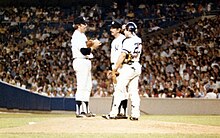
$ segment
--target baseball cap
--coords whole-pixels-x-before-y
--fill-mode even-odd
[[[121,28],[122,26],[119,22],[115,21],[112,21],[111,26],[111,28]]]
[[[74,19],[74,24],[87,24],[86,19],[85,21],[85,17],[80,16]]]

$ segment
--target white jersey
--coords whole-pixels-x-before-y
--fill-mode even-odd
[[[86,44],[87,38],[85,34],[80,32],[77,30],[75,30],[72,36],[71,42],[72,48],[72,52],[73,58],[91,58],[93,57],[92,53],[89,55],[83,55],[80,50],[82,48],[87,48]]]
[[[142,65],[139,62],[142,49],[142,41],[138,36],[134,35],[132,36],[127,38],[123,41],[121,53],[125,53],[130,55],[132,55],[127,57],[133,62],[124,62],[120,69],[120,73],[118,77],[117,78],[117,83],[115,87],[114,97],[112,109],[110,113],[110,117],[115,117],[118,113],[118,108],[122,99],[123,101],[127,92],[128,93],[132,103],[131,113],[131,117],[139,118],[140,114],[140,99],[138,87],[138,81],[141,74]],[[127,90],[127,91],[124,90],[128,89]]]
[[[125,38],[126,37],[122,34],[119,35],[119,36],[112,41],[111,46],[111,59],[110,60],[112,64],[112,68],[114,68],[114,66],[115,66],[119,56],[120,56],[122,48],[122,42]]]
[[[126,53],[127,54],[131,54],[132,56],[132,57],[131,61],[138,62],[140,59],[140,57],[142,49],[142,42],[141,38],[140,38],[136,35],[132,35],[134,36],[125,39],[123,43],[122,52]]]

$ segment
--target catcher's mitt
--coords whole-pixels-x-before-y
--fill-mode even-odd
[[[130,61],[131,63],[132,57],[133,56],[129,53],[130,54],[126,54],[126,57],[124,61],[123,62],[123,63],[128,64]]]

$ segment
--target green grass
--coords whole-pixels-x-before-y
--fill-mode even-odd
[[[208,116],[204,115],[206,116],[195,115],[189,116],[191,115],[180,115],[182,116],[178,115],[149,115],[147,116],[143,116],[143,119],[149,120],[160,121],[171,122],[186,123],[197,124],[201,125],[205,125],[220,126],[220,116],[215,115],[213,116]]]
[[[6,113],[2,114],[0,114],[0,128],[16,127],[19,126],[25,125],[29,123],[30,122],[37,122],[44,121],[52,117],[70,117],[74,115],[66,114],[39,114],[23,113],[14,113],[16,114],[10,113],[8,114]]]

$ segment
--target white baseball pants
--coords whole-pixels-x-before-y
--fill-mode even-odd
[[[74,69],[76,73],[77,85],[77,90],[75,96],[76,101],[83,101],[88,102],[90,97],[92,87],[92,83],[91,68],[91,61],[89,59],[77,58],[73,60],[73,69]]]
[[[128,92],[130,96],[131,100],[132,107],[131,110],[131,116],[136,118],[140,117],[140,100],[138,87],[138,83],[139,77],[141,73],[141,65],[137,62],[136,62],[131,65],[125,64],[124,63],[121,69],[120,73],[118,77],[117,84],[115,88],[113,104],[110,114],[111,117],[115,117],[117,115],[119,106],[121,101],[124,100],[125,95],[125,91],[124,91],[128,85]]]

